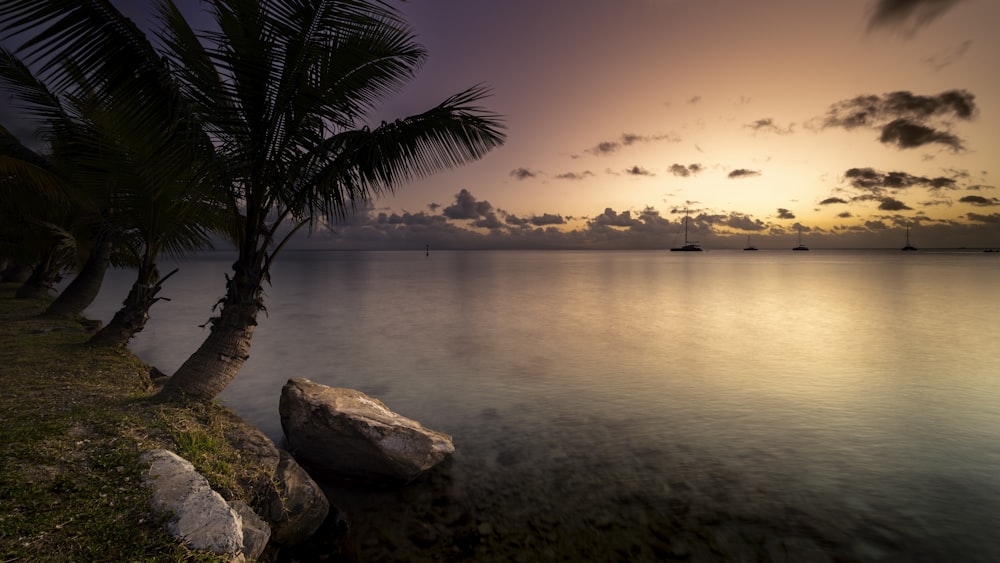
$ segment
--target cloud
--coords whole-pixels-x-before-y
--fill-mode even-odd
[[[466,189],[462,189],[456,196],[456,200],[454,204],[443,209],[444,216],[451,219],[479,219],[487,216],[492,210],[492,205],[487,201],[480,202]]]
[[[890,197],[887,197],[882,199],[878,209],[883,210],[889,211],[912,210],[909,206],[902,202]]]
[[[989,215],[982,215],[974,213],[969,213],[965,216],[971,221],[989,224],[1000,224],[1000,213],[996,213]]]
[[[696,104],[700,102],[702,98],[701,96],[697,95],[693,96],[687,100],[688,105],[689,104]]]
[[[956,180],[952,178],[942,177],[931,178],[916,176],[903,172],[895,171],[884,173],[869,167],[863,168],[851,168],[845,172],[844,177],[853,187],[867,191],[878,196],[886,189],[904,189],[915,186],[922,186],[933,190],[956,189]]]
[[[510,176],[514,178],[519,181],[529,179],[536,177],[538,173],[527,168],[521,167],[515,169],[510,172]]]
[[[820,205],[841,204],[846,204],[847,202],[846,200],[836,197],[831,197],[824,200],[819,203]]]
[[[976,195],[968,195],[959,199],[959,202],[965,203],[969,203],[976,206],[991,206],[1000,205],[1000,201],[996,198],[987,198]]]
[[[779,219],[795,219],[795,215],[789,210],[784,208],[777,208],[777,214]]]
[[[905,27],[906,34],[912,34],[917,30],[933,21],[964,0],[878,0],[869,20],[869,29],[884,27],[891,28],[898,28]]]
[[[963,149],[961,140],[953,134],[935,130],[929,127],[915,123],[903,118],[895,120],[883,126],[879,141],[885,144],[893,144],[902,149],[915,148],[934,143],[942,144],[950,147],[957,152]]]
[[[732,171],[728,174],[728,178],[733,179],[744,178],[749,177],[760,176],[762,172],[746,169],[737,169]]]
[[[974,95],[964,90],[950,90],[934,96],[915,95],[907,91],[899,91],[881,95],[867,95],[841,101],[831,105],[822,121],[822,127],[827,128],[835,127],[850,130],[863,127],[880,131],[879,141],[885,144],[894,145],[901,149],[914,148],[930,144],[943,144],[957,151],[964,149],[961,139],[947,131],[954,120],[968,121],[974,119],[978,111]]]
[[[756,132],[775,133],[780,135],[784,135],[793,133],[793,126],[791,123],[787,128],[782,128],[775,124],[773,118],[766,118],[760,119],[744,126]]]
[[[761,220],[752,218],[748,215],[739,213],[731,213],[727,216],[721,217],[718,223],[725,226],[745,231],[760,231],[765,230],[767,226]]]
[[[568,172],[559,174],[554,178],[561,180],[581,180],[585,178],[594,176],[594,173],[588,170],[581,172]]]
[[[668,172],[675,176],[682,177],[688,177],[692,175],[696,175],[704,169],[703,165],[699,164],[691,164],[687,166],[675,163],[668,168]]]
[[[637,221],[631,217],[630,211],[626,210],[620,213],[616,213],[613,209],[609,207],[601,214],[596,217],[590,222],[595,225],[618,227],[630,227],[636,225]]]
[[[603,141],[591,148],[584,151],[599,156],[614,154],[624,147],[642,143],[648,143],[660,141],[679,142],[680,138],[675,134],[667,134],[641,135],[633,133],[624,133],[617,140],[611,141]]]
[[[627,175],[640,176],[656,176],[653,173],[637,165],[625,170]]]
[[[974,43],[970,40],[966,40],[949,50],[938,55],[933,55],[923,58],[923,62],[935,70],[939,71],[959,61]]]

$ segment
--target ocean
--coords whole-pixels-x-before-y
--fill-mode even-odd
[[[286,251],[276,263],[248,363],[220,400],[282,444],[278,402],[281,387],[291,376],[364,391],[406,416],[453,436],[457,452],[449,464],[405,488],[367,488],[351,483],[324,483],[332,502],[343,510],[348,524],[324,528],[309,549],[359,561],[737,560],[750,561],[1000,561],[1000,254],[973,252],[726,250],[686,253],[651,251],[420,251],[390,252]],[[129,347],[145,361],[170,374],[200,344],[234,256],[223,252],[202,254],[160,269],[181,268],[167,283],[146,327]],[[133,274],[113,270],[87,316],[108,321],[125,296]]]

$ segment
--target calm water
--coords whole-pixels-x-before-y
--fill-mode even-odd
[[[281,257],[247,365],[221,399],[280,443],[279,389],[290,376],[364,390],[403,414],[452,435],[458,451],[450,466],[405,489],[363,491],[330,483],[331,500],[348,513],[347,556],[363,560],[709,560],[1000,561],[1000,324],[1000,254],[815,251],[711,251],[694,255],[664,252],[377,252],[299,252]],[[211,307],[221,295],[230,254],[191,258],[170,281],[148,327],[131,346],[145,360],[170,373],[201,343]],[[89,316],[108,320],[125,293],[131,274],[114,271]]]

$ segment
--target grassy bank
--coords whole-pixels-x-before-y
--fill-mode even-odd
[[[188,550],[165,534],[162,520],[149,512],[149,493],[140,483],[143,470],[137,460],[141,451],[165,447],[190,460],[223,496],[248,500],[247,483],[260,482],[260,469],[248,464],[223,436],[229,426],[239,423],[231,412],[215,404],[162,405],[149,402],[152,391],[148,366],[126,351],[94,349],[84,344],[91,334],[78,322],[35,319],[46,307],[46,301],[14,299],[15,284],[0,284],[0,563],[32,561],[218,561],[217,557]]]

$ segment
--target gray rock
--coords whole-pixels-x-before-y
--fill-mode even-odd
[[[205,478],[196,472],[192,464],[170,451],[161,449],[145,452],[139,460],[151,465],[143,481],[153,488],[152,506],[156,513],[173,513],[167,524],[169,533],[196,550],[206,550],[229,557],[236,561],[244,561],[244,532],[242,518],[209,484]]]
[[[266,547],[271,537],[271,527],[243,501],[235,500],[228,504],[241,516],[243,527],[243,552],[248,560],[257,560]]]
[[[280,460],[275,471],[277,490],[273,490],[268,497],[264,510],[266,519],[271,523],[272,531],[271,539],[278,544],[288,546],[300,543],[311,536],[322,525],[329,513],[330,505],[325,495],[315,482],[286,451],[280,450]]]
[[[454,454],[452,438],[446,434],[425,428],[418,422],[395,413],[380,401],[356,390],[324,386],[302,378],[292,378],[283,387],[279,405],[281,423],[290,449],[305,465],[353,477],[410,481]]]

